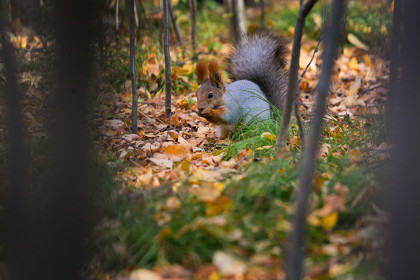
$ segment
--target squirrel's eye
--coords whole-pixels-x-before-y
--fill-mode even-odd
[[[208,98],[213,98],[213,93],[209,93],[208,96]]]

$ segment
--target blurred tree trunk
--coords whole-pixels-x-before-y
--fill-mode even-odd
[[[246,22],[245,15],[244,0],[231,0],[232,5],[231,6],[232,15],[231,20],[231,33],[232,31],[231,38],[233,38],[234,43],[235,42],[239,42],[241,39],[246,33]]]
[[[309,139],[308,146],[304,154],[300,173],[299,188],[296,210],[293,222],[293,230],[291,234],[292,244],[288,264],[287,280],[298,280],[302,279],[302,271],[304,255],[306,228],[308,202],[312,189],[312,183],[315,167],[315,163],[319,140],[321,133],[327,98],[330,86],[330,78],[332,73],[335,56],[337,49],[341,24],[341,20],[344,7],[344,0],[337,0],[333,2],[332,11],[328,28],[322,59],[322,70],[319,82],[317,86],[318,90],[318,96],[314,116],[311,123],[311,133]]]
[[[29,157],[27,150],[24,146],[23,131],[25,130],[22,115],[20,102],[21,94],[17,86],[15,57],[13,48],[6,33],[6,22],[7,22],[5,10],[0,12],[0,43],[1,49],[0,58],[3,64],[6,82],[5,87],[1,89],[1,97],[4,101],[6,110],[5,115],[7,121],[5,125],[6,162],[6,174],[1,174],[0,180],[2,183],[0,193],[4,191],[5,199],[5,224],[1,226],[1,237],[5,237],[5,256],[9,266],[9,275],[10,279],[28,279],[30,275],[20,272],[23,263],[28,260],[25,256],[25,252],[30,246],[30,238],[23,238],[32,234],[28,228],[30,212],[25,201],[25,194],[30,188],[28,161]]]
[[[418,221],[420,214],[419,200],[420,194],[420,174],[419,170],[420,164],[420,148],[419,144],[420,134],[419,126],[420,118],[418,111],[418,105],[420,101],[420,96],[418,90],[420,54],[418,49],[420,38],[416,36],[420,22],[418,12],[420,8],[420,1],[401,0],[403,1],[395,1],[394,27],[392,41],[393,48],[392,61],[400,63],[391,63],[393,76],[391,80],[392,99],[390,104],[391,110],[391,166],[387,173],[391,173],[391,178],[385,182],[390,182],[387,191],[387,202],[390,213],[389,236],[389,251],[390,259],[387,279],[420,279],[419,261],[418,254],[420,250],[420,225]]]
[[[197,4],[196,0],[189,0],[189,4],[191,17],[192,23],[191,33],[191,37],[193,52],[193,60],[196,60],[197,58],[196,54],[197,48]]]
[[[265,7],[264,0],[260,0],[259,5],[260,3],[260,26],[261,28],[265,28]]]
[[[169,0],[169,12],[174,30],[177,39],[177,43],[180,45],[182,45],[182,38],[180,28],[177,21],[177,17],[172,3],[172,0]]]

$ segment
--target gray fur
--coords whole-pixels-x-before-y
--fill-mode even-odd
[[[227,86],[224,93],[223,98],[224,105],[227,109],[226,114],[223,118],[228,124],[235,124],[239,121],[242,121],[246,123],[260,119],[268,119],[270,116],[270,105],[258,85],[247,80],[240,80],[232,83]]]
[[[258,85],[270,103],[280,110],[285,100],[287,85],[287,72],[285,68],[285,55],[287,52],[285,42],[281,37],[277,36],[270,32],[260,32],[249,37],[245,37],[236,45],[234,50],[228,58],[228,66],[226,70],[233,81],[247,80]]]

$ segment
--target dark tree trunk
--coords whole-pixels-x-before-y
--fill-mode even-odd
[[[24,130],[24,124],[21,112],[20,97],[22,96],[17,86],[15,59],[13,48],[10,44],[6,31],[6,16],[4,11],[1,11],[0,18],[0,38],[1,52],[0,56],[3,63],[6,81],[5,88],[1,88],[1,97],[5,103],[7,123],[6,122],[5,141],[7,150],[6,157],[6,163],[7,167],[5,176],[0,177],[1,185],[0,194],[4,191],[5,199],[5,224],[0,224],[2,238],[5,234],[5,254],[9,267],[9,275],[10,279],[29,279],[30,275],[23,272],[19,272],[22,268],[22,264],[26,263],[25,252],[30,246],[30,239],[23,238],[32,234],[28,226],[29,221],[28,217],[30,212],[25,202],[25,194],[28,190],[30,185],[29,179],[28,154],[24,146],[23,132]],[[24,271],[29,267],[27,263]],[[0,215],[4,213],[1,210]]]
[[[392,99],[390,105],[392,109],[391,122],[391,165],[388,173],[392,174],[387,193],[387,201],[390,213],[389,236],[389,253],[390,259],[387,279],[420,279],[420,275],[418,254],[420,250],[420,225],[417,220],[420,215],[419,199],[420,195],[419,183],[420,179],[420,148],[419,144],[420,134],[419,126],[420,118],[418,111],[418,105],[420,101],[420,96],[418,90],[418,68],[420,64],[420,54],[418,49],[420,39],[417,35],[420,22],[418,12],[420,8],[420,1],[401,1],[395,1],[394,17],[393,44],[391,71],[391,93]],[[401,48],[400,53],[397,48]]]
[[[88,103],[90,91],[88,87],[92,60],[91,39],[94,35],[92,24],[94,20],[94,1],[70,0],[57,1],[56,12],[56,46],[58,58],[55,65],[56,72],[55,103],[51,118],[51,144],[49,148],[51,153],[47,171],[44,176],[44,181],[33,181],[42,192],[42,199],[36,199],[31,196],[34,185],[28,188],[26,167],[22,160],[22,122],[16,100],[18,96],[15,84],[14,72],[9,61],[13,56],[6,42],[2,43],[5,68],[8,76],[8,89],[4,92],[15,95],[8,106],[13,131],[10,131],[9,139],[15,142],[8,150],[13,153],[13,161],[10,166],[10,190],[8,202],[6,206],[7,220],[7,239],[5,252],[9,271],[9,279],[81,279],[81,269],[87,263],[86,242],[90,233],[88,224],[89,204],[88,194],[95,181],[90,180],[88,155],[90,140],[88,136]]]
[[[171,1],[169,0],[163,0],[164,2],[164,44],[165,66],[165,109],[166,117],[169,118],[171,114],[171,92],[172,88],[171,71],[170,54],[169,47],[169,30],[168,7],[168,1]]]
[[[323,62],[321,76],[318,85],[318,96],[314,116],[311,125],[311,132],[307,148],[304,155],[300,178],[297,204],[293,224],[293,230],[291,235],[292,243],[290,255],[288,264],[289,264],[287,276],[287,280],[298,280],[302,279],[302,265],[304,256],[303,251],[305,247],[306,221],[307,217],[308,200],[312,189],[313,174],[315,169],[315,162],[319,139],[321,134],[323,119],[325,111],[326,101],[329,89],[334,60],[338,43],[341,24],[341,20],[344,7],[343,0],[337,0],[333,2],[331,18],[327,32],[328,32],[323,53]]]
[[[131,124],[131,130],[133,134],[137,134],[138,129],[137,124],[137,120],[138,100],[136,80],[135,57],[135,22],[134,15],[135,5],[134,0],[129,0],[130,26],[130,69],[131,73],[132,91],[132,101]]]

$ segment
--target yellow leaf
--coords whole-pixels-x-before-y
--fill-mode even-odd
[[[322,218],[321,222],[321,226],[326,230],[330,230],[336,225],[338,218],[338,212],[334,212],[329,215],[323,218]]]
[[[228,198],[226,196],[222,196],[221,198],[216,201],[212,203],[207,203],[206,216],[213,216],[221,214],[226,212],[230,212],[232,207],[232,201]]]
[[[276,136],[269,132],[263,132],[261,135],[261,137],[268,139],[273,141],[276,140]]]
[[[372,67],[372,63],[370,59],[367,55],[364,55],[363,58],[365,62],[365,63],[368,67]]]
[[[349,63],[349,68],[352,70],[357,70],[358,66],[358,62],[356,58],[354,57],[352,57]]]
[[[216,271],[212,272],[208,277],[208,280],[219,280],[220,278],[220,274]]]

